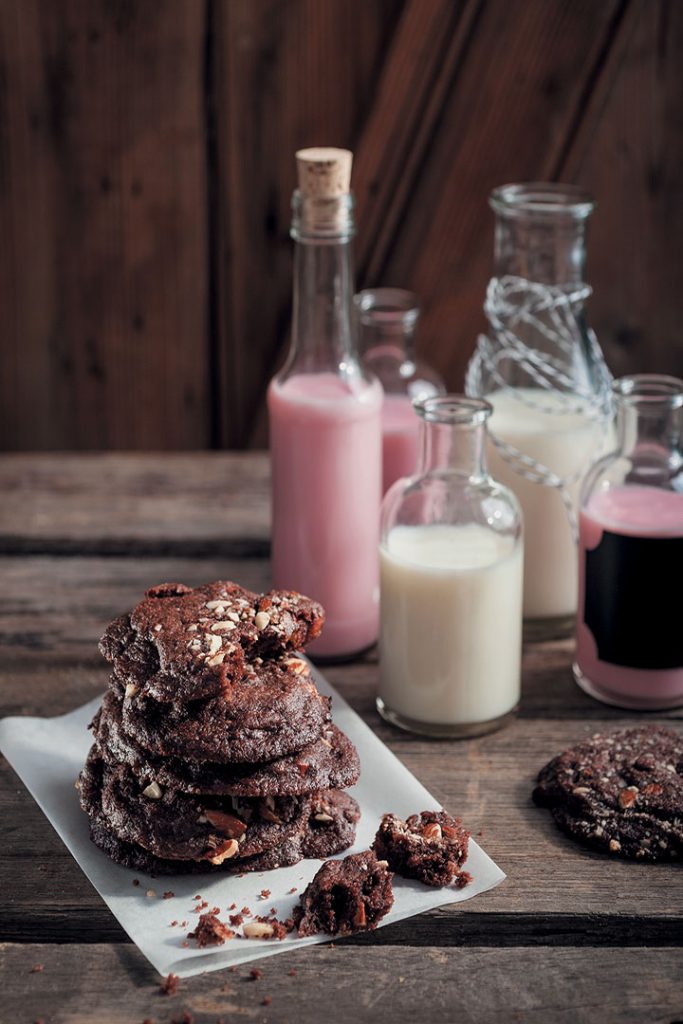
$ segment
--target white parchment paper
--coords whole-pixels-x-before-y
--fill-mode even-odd
[[[182,977],[235,965],[302,946],[330,940],[328,935],[302,939],[288,935],[283,941],[234,939],[219,947],[198,950],[192,940],[188,949],[181,945],[197,921],[195,894],[221,910],[220,919],[227,922],[229,905],[248,906],[253,914],[266,914],[274,906],[281,920],[289,917],[298,897],[320,866],[320,860],[305,860],[291,867],[239,877],[227,875],[149,877],[114,864],[89,841],[87,817],[80,809],[74,783],[92,741],[87,727],[100,703],[99,697],[75,711],[57,718],[13,717],[0,721],[0,748],[80,866],[132,940],[162,975],[172,972]],[[339,856],[369,848],[383,813],[390,810],[403,817],[428,809],[439,809],[438,803],[316,670],[318,690],[332,696],[333,719],[358,747],[362,769],[361,782],[350,791],[359,803],[362,814],[354,847]],[[506,876],[479,846],[471,840],[466,867],[474,880],[463,889],[431,889],[417,882],[394,877],[395,904],[379,927],[445,904],[465,901],[499,884]],[[169,926],[173,920],[190,922],[185,928]],[[174,891],[173,899],[162,899],[163,891]],[[267,900],[260,899],[261,890],[271,890]],[[140,879],[140,886],[132,886],[133,877]],[[457,806],[447,809],[457,815]],[[146,896],[150,888],[157,896]],[[296,886],[296,895],[287,892]]]

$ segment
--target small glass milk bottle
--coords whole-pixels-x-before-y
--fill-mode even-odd
[[[488,476],[485,461],[485,424],[492,408],[485,402],[452,394],[415,403],[421,422],[421,456],[417,475],[397,482],[383,499],[380,552],[381,578],[380,679],[377,707],[385,719],[403,728],[435,737],[469,737],[489,732],[505,724],[516,709],[520,695],[523,565],[522,529],[519,508],[513,493]]]
[[[415,355],[415,334],[420,312],[417,296],[410,291],[394,288],[365,289],[356,295],[355,301],[360,323],[360,338],[363,363],[379,379],[384,391],[382,415],[383,445],[383,494],[399,478],[413,474],[416,470],[418,454],[419,422],[412,404],[414,400],[428,398],[446,391],[440,376]]]
[[[576,517],[581,481],[590,464],[605,450],[608,431],[610,377],[595,337],[586,322],[585,303],[591,292],[584,279],[586,223],[595,206],[591,197],[576,186],[539,183],[507,185],[494,190],[489,201],[496,214],[494,275],[488,287],[485,309],[489,322],[488,336],[481,337],[468,371],[467,392],[489,400],[494,411],[489,424],[489,462],[494,476],[513,489],[522,507],[525,525],[524,614],[530,636],[540,637],[572,631],[577,604]]]
[[[575,678],[584,691],[606,703],[642,710],[658,710],[683,706],[683,611],[679,594],[683,577],[683,379],[645,374],[621,378],[614,385],[617,414],[618,450],[598,461],[586,477],[581,502],[579,566],[580,582]]]
[[[270,383],[268,394],[272,472],[272,543],[273,583],[279,588],[297,590],[321,602],[327,615],[323,633],[308,649],[313,657],[348,658],[373,644],[377,637],[379,608],[378,511],[381,499],[381,424],[382,388],[374,376],[362,366],[358,357],[353,299],[352,244],[355,229],[350,181],[352,154],[344,149],[307,149],[297,153],[299,188],[294,192],[292,232],[296,245],[291,349],[284,367]]]

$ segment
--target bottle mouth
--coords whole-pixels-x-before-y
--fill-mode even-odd
[[[370,326],[384,326],[403,325],[413,326],[419,316],[420,310],[418,298],[415,293],[403,289],[387,287],[363,290],[354,296],[354,302],[362,324]]]
[[[654,374],[637,374],[620,378],[613,382],[612,391],[618,401],[628,405],[639,405],[645,407],[660,407],[664,405],[672,409],[683,408],[683,380],[673,376]]]
[[[580,187],[572,184],[541,182],[507,184],[496,188],[490,194],[489,202],[494,211],[509,216],[532,215],[536,217],[556,218],[562,216],[577,220],[582,220],[588,217],[595,208],[596,204],[591,194]]]
[[[453,426],[477,426],[484,423],[493,412],[492,406],[483,399],[473,399],[459,393],[414,400],[412,404],[416,412],[425,422]]]

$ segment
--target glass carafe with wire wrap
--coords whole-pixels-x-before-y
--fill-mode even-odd
[[[489,461],[493,475],[514,490],[522,507],[525,523],[525,568],[524,613],[528,635],[540,637],[571,632],[578,600],[577,537],[577,510],[581,481],[591,463],[602,453],[611,434],[610,376],[596,338],[587,322],[585,305],[591,290],[584,280],[586,223],[595,205],[589,194],[574,186],[540,183],[503,186],[493,191],[490,202],[495,212],[495,271],[487,290],[485,310],[490,325],[486,336],[481,336],[467,372],[467,392],[490,402],[494,410],[489,423]]]

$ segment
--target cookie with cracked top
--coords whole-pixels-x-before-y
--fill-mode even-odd
[[[393,905],[392,874],[385,861],[379,861],[373,851],[369,850],[346,857],[342,860],[330,860],[325,862],[305,889],[293,914],[300,936],[307,936],[323,932],[334,935],[342,935],[374,929]]]
[[[463,828],[461,820],[452,817],[445,811],[426,811],[409,817],[404,821],[394,814],[388,813],[383,816],[372,847],[378,858],[387,861],[391,870],[404,877],[417,879],[427,885],[435,887],[443,887],[455,882],[458,887],[464,886],[471,879],[467,873],[460,870],[467,857],[470,832]]]
[[[177,583],[162,584],[147,591],[145,597],[131,612],[114,619],[100,640],[100,652],[113,664],[116,676],[162,702],[182,702],[209,698],[229,691],[249,669],[257,668],[261,660],[276,658],[304,647],[320,634],[325,615],[319,604],[296,592],[275,590],[260,596],[230,581],[217,581],[194,589]]]
[[[92,727],[96,741],[118,761],[129,764],[138,775],[145,773],[156,779],[161,786],[188,793],[227,795],[249,797],[276,795],[297,795],[329,789],[343,789],[356,783],[360,774],[360,764],[355,746],[332,722],[325,724],[319,737],[295,753],[270,761],[257,764],[223,764],[178,757],[156,757],[148,752],[125,731],[122,720],[122,697],[111,689],[105,695],[101,711],[97,712]]]
[[[210,861],[176,860],[160,858],[136,844],[122,840],[111,831],[100,813],[90,817],[90,835],[93,843],[117,863],[140,872],[153,875],[260,872],[296,864],[305,857],[325,857],[340,852],[353,844],[355,837],[355,824],[359,816],[358,804],[347,793],[324,794],[326,806],[334,817],[332,823],[313,823],[312,818],[300,833],[288,839],[279,846],[253,857],[224,860],[220,865],[214,865]]]
[[[89,815],[100,814],[110,830],[120,839],[140,846],[159,857],[174,860],[206,860],[216,864],[235,857],[249,858],[281,845],[302,831],[309,819],[313,797],[266,797],[262,799],[248,799],[225,797],[198,797],[163,788],[151,775],[136,776],[128,766],[104,760],[98,746],[93,744],[80,777],[81,806]]]
[[[125,732],[147,751],[161,757],[171,756],[216,762],[258,762],[276,759],[292,753],[317,739],[330,717],[330,698],[319,694],[309,674],[293,671],[280,662],[265,662],[257,677],[245,676],[227,693],[207,700],[169,704],[161,703],[137,691],[131,693],[130,686],[113,675],[111,685],[117,690],[122,701],[122,721]]]
[[[683,859],[683,737],[673,730],[656,726],[647,726],[597,735],[568,749],[553,759],[540,771],[533,797],[535,803],[549,808],[558,827],[575,840],[608,854],[649,862]]]

